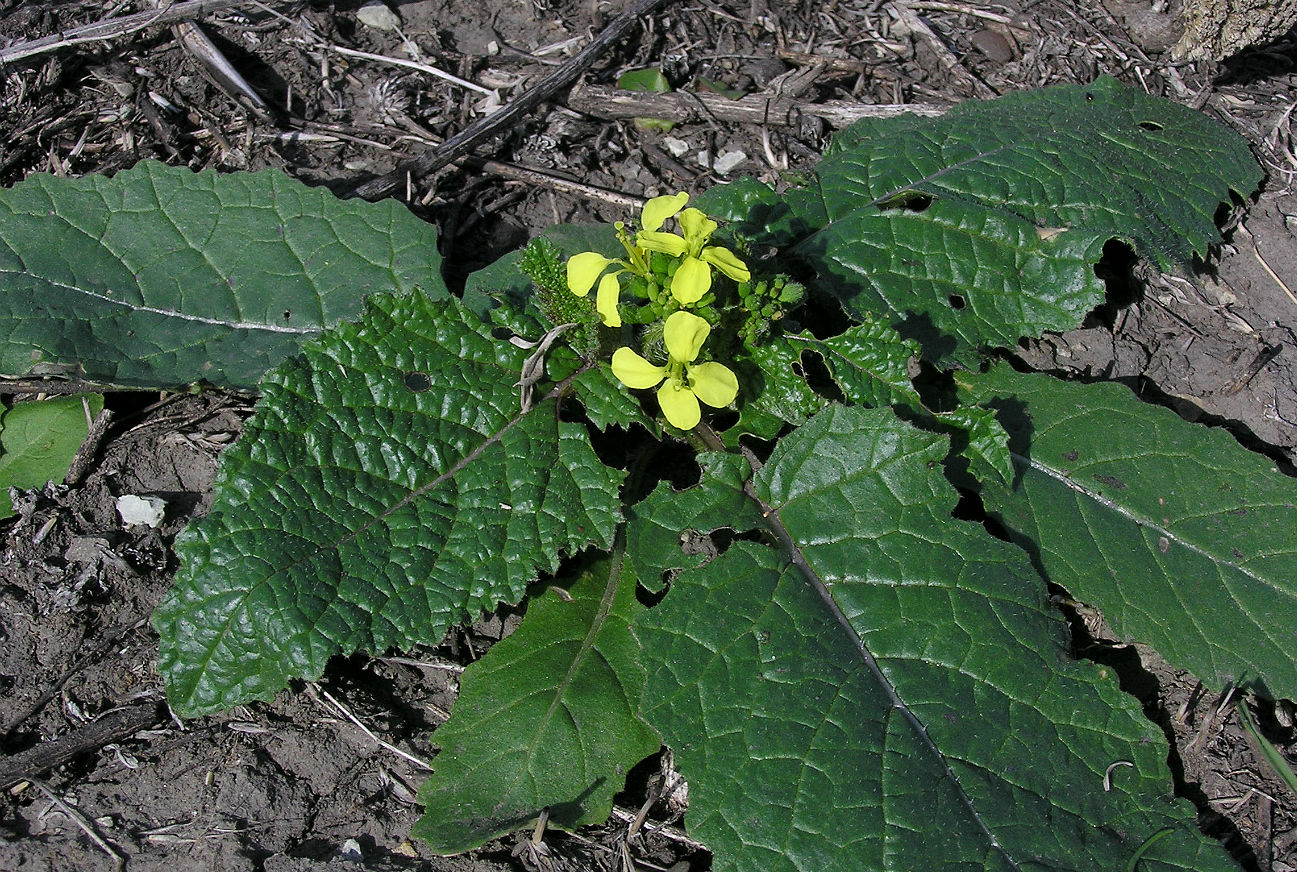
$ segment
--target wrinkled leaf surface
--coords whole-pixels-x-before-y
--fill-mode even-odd
[[[72,375],[115,385],[165,387],[204,381],[224,387],[248,388],[326,326],[359,315],[363,298],[374,291],[408,291],[417,287],[432,296],[445,296],[433,228],[394,202],[340,201],[324,188],[310,188],[277,171],[237,174],[199,173],[148,161],[114,175],[67,179],[38,174],[0,193],[0,373],[7,375]]]
[[[1171,828],[1143,857],[1142,869],[1231,869],[1226,853],[1197,832],[1191,805],[1171,799],[1165,740],[1106,669],[1068,660],[1066,630],[1023,554],[974,526],[950,519],[956,495],[940,474],[945,438],[913,430],[888,411],[841,407],[826,411],[783,440],[753,481],[754,492],[771,515],[784,549],[739,540],[704,569],[687,569],[635,626],[649,658],[644,715],[663,735],[690,786],[689,828],[715,851],[716,870],[827,872],[881,869],[1122,870],[1152,836]],[[1134,764],[1116,772],[1105,792],[1105,770],[1118,759]]]
[[[189,527],[176,543],[182,569],[154,619],[161,637],[160,663],[173,709],[187,717],[274,695],[292,677],[318,678],[329,655],[437,642],[447,628],[505,601],[517,602],[539,570],[554,571],[560,557],[591,544],[609,548],[620,516],[617,490],[622,475],[597,460],[583,426],[560,421],[552,393],[524,414],[514,384],[528,352],[501,340],[457,302],[417,294],[377,296],[361,321],[334,328],[266,379],[258,411],[222,464],[211,514]]]

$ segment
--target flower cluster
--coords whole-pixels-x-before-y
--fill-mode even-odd
[[[663,337],[669,362],[663,366],[653,364],[628,347],[618,348],[612,357],[612,371],[629,388],[646,389],[658,387],[657,396],[662,412],[670,423],[682,429],[693,429],[701,419],[700,401],[717,409],[729,405],[737,397],[738,383],[735,375],[728,367],[716,362],[694,363],[711,328],[704,319],[689,312],[678,311],[666,318]]]
[[[728,249],[708,244],[718,225],[697,208],[685,208],[689,194],[683,193],[650,199],[642,209],[640,230],[633,237],[623,223],[616,223],[618,238],[627,254],[625,259],[608,258],[597,252],[583,252],[569,259],[567,266],[568,286],[576,296],[586,296],[597,281],[596,308],[607,327],[620,327],[622,322],[620,306],[623,276],[638,277],[651,289],[665,278],[677,308],[690,307],[700,302],[711,289],[713,267],[736,281],[747,281],[751,276],[745,264]],[[665,277],[655,271],[652,256],[655,251],[676,259]],[[661,230],[665,223],[675,217],[683,234]]]
[[[739,390],[736,375],[721,363],[697,360],[712,327],[708,319],[690,310],[707,308],[714,302],[713,269],[738,283],[748,283],[751,274],[741,259],[728,249],[710,242],[719,225],[696,208],[686,208],[688,193],[652,198],[644,206],[638,231],[634,234],[620,221],[615,226],[626,257],[613,259],[592,251],[579,253],[567,260],[566,275],[569,291],[583,298],[597,285],[594,305],[605,327],[621,328],[624,318],[634,324],[647,324],[661,317],[661,335],[666,354],[666,364],[657,365],[629,347],[618,348],[612,358],[613,373],[632,389],[655,389],[664,416],[673,425],[685,430],[695,427],[701,419],[700,402],[717,408],[732,404]],[[626,291],[641,302],[627,309],[623,300]],[[680,232],[662,229],[673,218]],[[716,321],[714,308],[703,312]]]

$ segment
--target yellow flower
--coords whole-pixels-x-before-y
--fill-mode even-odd
[[[600,278],[609,265],[618,264],[625,266],[624,262],[607,258],[596,252],[583,252],[570,258],[566,265],[567,281],[569,289],[578,296],[584,297],[588,294],[596,279],[600,279],[596,297],[596,308],[606,326],[613,327],[620,327],[622,322],[617,306],[620,294],[620,283],[617,277],[624,269],[604,275]]]
[[[598,279],[599,284],[596,296],[596,308],[606,326],[619,328],[622,323],[617,306],[620,296],[620,282],[617,277],[627,272],[647,277],[650,273],[649,250],[636,245],[632,240],[629,232],[620,221],[615,224],[619,240],[627,252],[627,259],[612,259],[592,251],[580,253],[568,259],[566,267],[568,288],[577,296],[585,297]],[[674,195],[651,198],[644,206],[641,213],[641,227],[657,231],[667,219],[677,214],[688,200],[687,192]],[[604,274],[613,265],[621,267],[610,273]]]
[[[683,258],[672,280],[672,295],[683,305],[693,305],[710,290],[712,279],[711,266],[715,267],[735,281],[746,281],[751,277],[748,268],[734,253],[722,247],[706,245],[719,225],[696,208],[683,208],[689,196],[681,192],[673,197],[656,197],[645,206],[642,227],[636,237],[636,247]],[[684,235],[667,232],[660,229],[667,219],[675,216]],[[651,223],[649,205],[654,206]]]
[[[700,400],[710,406],[720,408],[728,405],[737,397],[738,385],[737,378],[729,368],[717,362],[694,363],[711,328],[704,319],[688,312],[678,311],[666,318],[663,337],[668,354],[668,363],[664,366],[654,365],[628,347],[618,348],[611,359],[614,375],[631,389],[649,389],[660,386],[657,395],[663,414],[672,425],[685,430],[694,428],[701,419]]]

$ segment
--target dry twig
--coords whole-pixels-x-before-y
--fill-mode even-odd
[[[247,0],[186,0],[168,5],[161,9],[101,20],[90,24],[73,27],[59,33],[34,40],[0,48],[0,66],[22,59],[83,43],[107,40],[131,34],[151,26],[172,24],[197,18],[208,13],[234,7]],[[272,2],[286,3],[286,0],[266,0]]]
[[[572,84],[595,60],[645,17],[671,0],[634,0],[631,5],[615,18],[580,52],[542,78],[531,88],[494,113],[483,117],[443,143],[439,148],[403,164],[390,173],[361,185],[351,192],[350,196],[373,200],[391,194],[408,176],[422,176],[435,171],[470,153],[477,145],[498,132],[511,126],[559,90]]]
[[[601,86],[581,86],[573,90],[566,101],[568,107],[583,114],[605,119],[644,117],[679,123],[709,118],[721,121],[770,125],[796,128],[801,117],[816,117],[839,129],[865,117],[879,118],[894,117],[908,113],[931,117],[942,115],[948,107],[928,103],[871,105],[844,101],[808,102],[789,98],[781,94],[756,94],[733,100],[714,93],[654,93],[625,91]]]

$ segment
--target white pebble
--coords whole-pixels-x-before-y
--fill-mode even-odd
[[[747,159],[747,155],[741,151],[726,151],[719,154],[713,163],[713,168],[719,175],[727,175]]]
[[[689,150],[689,144],[683,140],[670,136],[663,137],[663,143],[673,157],[679,158],[685,155]]]
[[[387,31],[395,31],[400,27],[401,21],[397,14],[382,2],[371,2],[363,5],[356,13],[358,20],[363,24],[378,30]]]
[[[140,496],[128,493],[117,498],[116,503],[116,508],[124,526],[145,526],[153,528],[159,527],[165,515],[166,501],[156,496]]]

